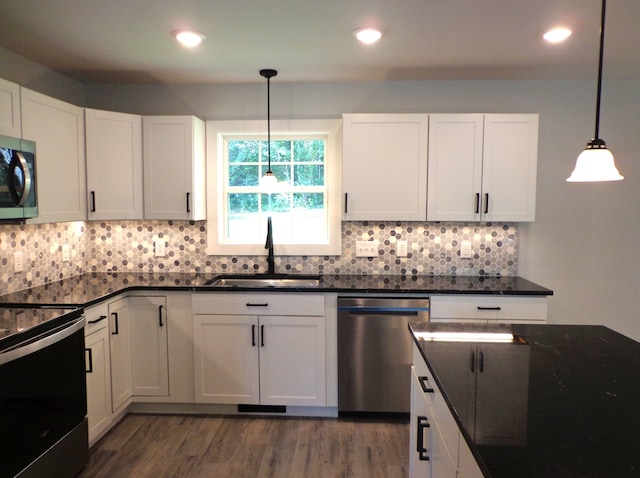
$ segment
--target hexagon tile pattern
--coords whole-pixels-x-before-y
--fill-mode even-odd
[[[190,272],[231,273],[265,272],[266,258],[261,256],[207,256],[206,251],[207,233],[206,222],[174,221],[106,221],[27,225],[0,225],[0,295],[91,271]],[[517,275],[518,247],[518,224],[488,223],[366,222],[342,222],[342,256],[278,256],[276,243],[276,270],[283,272],[333,274],[449,275]],[[374,240],[379,242],[378,256],[373,258],[356,258],[356,240]],[[24,272],[13,273],[13,253],[19,251],[24,253]],[[165,240],[166,257],[154,257],[154,241],[156,237]],[[461,241],[470,241],[473,253],[472,259],[460,259]],[[396,257],[396,243],[400,239],[408,242],[408,256],[403,258]],[[63,263],[62,247],[69,244],[70,260]]]

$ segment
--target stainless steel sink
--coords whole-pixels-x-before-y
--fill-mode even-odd
[[[206,285],[218,287],[273,288],[294,288],[315,287],[319,286],[320,280],[320,276],[309,276],[282,274],[270,275],[261,275],[239,275],[219,276]]]

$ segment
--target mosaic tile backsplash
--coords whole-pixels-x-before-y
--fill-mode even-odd
[[[206,222],[172,221],[109,221],[105,222],[81,222],[34,225],[0,225],[0,294],[17,291],[86,272],[130,271],[151,272],[197,272],[226,273],[265,272],[267,258],[254,256],[207,256],[206,251]],[[276,271],[315,274],[469,275],[517,275],[518,241],[517,224],[483,223],[369,222],[342,222],[342,256],[278,256],[276,243]],[[379,255],[374,258],[356,258],[355,247],[357,240],[374,240],[379,242]],[[24,256],[24,272],[13,273],[13,252],[22,252]],[[461,259],[459,253],[461,241],[470,241],[474,255],[472,259]],[[165,239],[166,257],[154,257],[154,237]],[[396,257],[396,240],[408,240],[408,258]],[[63,261],[63,245],[68,245],[70,261]]]

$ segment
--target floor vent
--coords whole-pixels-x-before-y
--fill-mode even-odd
[[[272,405],[237,405],[237,411],[240,413],[286,413],[286,406]]]

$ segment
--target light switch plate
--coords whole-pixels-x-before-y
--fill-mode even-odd
[[[13,265],[14,273],[19,273],[24,271],[24,257],[23,252],[14,252],[13,257]]]
[[[160,238],[156,238],[154,244],[155,257],[164,257],[166,256],[165,243],[164,239]]]
[[[378,248],[379,244],[378,241],[356,241],[356,257],[378,257]]]
[[[63,246],[62,244],[62,258],[63,262],[68,262],[70,259],[70,247],[68,244],[64,244]]]
[[[401,240],[403,241],[397,241],[397,246],[396,253],[397,257],[407,257],[408,253],[408,245],[407,241]]]
[[[472,256],[472,252],[471,245],[470,241],[462,241],[461,246],[460,253],[460,257],[463,259],[470,259]]]
[[[15,314],[16,323],[16,327],[18,331],[20,331],[24,330],[30,326],[27,322],[26,317],[26,312],[22,311]]]

